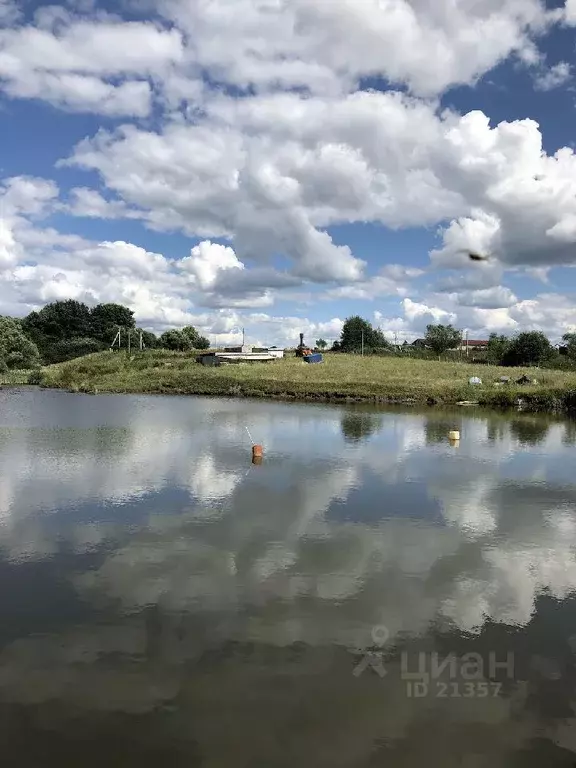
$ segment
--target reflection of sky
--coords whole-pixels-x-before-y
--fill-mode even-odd
[[[384,482],[370,468],[365,468],[362,477],[363,483],[353,488],[345,499],[332,503],[326,515],[327,519],[336,522],[348,521],[370,525],[374,525],[384,518],[394,517],[420,519],[442,525],[441,506],[439,500],[429,495],[427,484],[421,480],[400,480]],[[375,489],[382,490],[375,499]]]
[[[186,682],[177,665],[200,658],[211,635],[278,651],[298,640],[308,644],[307,654],[324,653],[327,646],[342,650],[370,645],[372,626],[384,623],[392,641],[434,643],[437,630],[480,641],[495,628],[524,633],[540,619],[537,607],[545,597],[569,608],[576,591],[576,493],[571,425],[528,417],[481,416],[470,412],[407,412],[196,398],[67,395],[61,392],[3,390],[0,397],[0,582],[13,585],[9,594],[0,592],[0,700],[22,703],[65,701],[96,711],[148,712],[174,697]],[[181,656],[169,656],[167,669],[133,663],[150,652],[150,627],[189,622],[191,636]],[[408,734],[416,705],[389,686],[388,736]],[[212,696],[219,713],[229,700],[241,717],[231,678],[242,665],[231,665],[215,690],[195,679],[194,696]],[[339,677],[337,694],[326,693],[332,711],[344,687],[350,712],[358,684],[346,670],[346,684]],[[500,702],[479,703],[479,720],[507,721]],[[265,447],[263,465],[252,466],[247,429]],[[267,663],[245,659],[252,688]],[[362,723],[370,723],[370,695],[362,688]],[[452,448],[446,439],[450,427],[461,431],[460,445]],[[327,662],[307,656],[314,676]],[[453,718],[459,702],[447,702]],[[259,716],[275,709],[266,705]]]
[[[518,625],[529,621],[537,595],[546,589],[561,598],[576,587],[576,530],[568,524],[576,504],[576,490],[572,485],[572,446],[565,441],[565,426],[515,414],[514,419],[465,413],[377,411],[198,398],[83,396],[47,391],[5,391],[0,428],[0,454],[3,470],[0,486],[0,542],[13,562],[57,556],[64,544],[77,552],[107,551],[100,569],[77,581],[79,589],[99,588],[128,604],[143,605],[163,600],[187,611],[193,605],[243,605],[275,597],[295,611],[303,598],[335,606],[339,615],[321,620],[328,637],[354,638],[379,617],[405,631],[420,632],[439,615],[469,630],[481,626],[486,617]],[[250,465],[250,441],[245,427],[265,448],[263,466]],[[340,632],[338,623],[343,617],[343,600],[358,630]],[[461,430],[460,446],[450,446],[445,435],[452,426]],[[299,625],[304,636],[313,630],[309,619]],[[382,584],[394,584],[395,597]]]

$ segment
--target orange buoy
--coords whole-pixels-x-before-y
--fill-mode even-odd
[[[256,444],[252,446],[252,454],[253,458],[262,458],[263,454],[263,450],[262,445]]]
[[[253,455],[252,458],[252,464],[255,465],[261,465],[263,461],[263,460],[262,456],[257,456]]]

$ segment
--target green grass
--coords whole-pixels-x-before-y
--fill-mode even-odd
[[[520,397],[528,410],[565,410],[576,406],[576,373],[542,369],[509,369],[492,366],[476,366],[460,362],[443,362],[385,357],[363,357],[352,355],[326,354],[322,364],[310,365],[294,357],[263,364],[249,363],[209,368],[197,364],[192,354],[149,351],[128,357],[125,353],[99,353],[43,369],[43,385],[84,392],[166,393],[224,396],[270,397],[282,399],[353,401],[400,403],[404,402],[450,404],[463,400],[472,400],[484,405],[504,407],[514,406]],[[500,376],[508,375],[514,380],[524,373],[538,380],[538,385],[521,386],[513,384],[497,387],[493,384]],[[483,382],[482,386],[469,386],[469,376],[480,376]]]
[[[13,369],[0,374],[0,385],[11,386],[27,384],[30,375],[33,371],[26,369]]]

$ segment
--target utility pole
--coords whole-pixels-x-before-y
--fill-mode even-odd
[[[128,333],[127,350],[128,355],[130,355],[131,347],[131,333],[130,329],[128,329]]]
[[[242,328],[242,346],[246,345],[245,344],[245,330],[246,329]]]
[[[120,331],[118,330],[111,345],[110,349],[112,352],[116,344],[116,340],[119,339],[119,335]]]
[[[468,329],[466,329],[465,332],[466,344],[465,342],[466,350],[466,355],[468,358]]]
[[[362,330],[361,333],[361,353],[363,357],[364,355],[364,330]]]
[[[140,352],[142,351],[143,347],[143,337],[142,330],[140,330],[139,335],[139,348]]]

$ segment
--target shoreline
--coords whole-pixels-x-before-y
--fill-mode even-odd
[[[153,350],[130,356],[119,353],[99,353],[44,368],[37,383],[44,387],[88,394],[146,394],[266,399],[284,402],[359,404],[382,406],[478,407],[505,410],[569,414],[576,411],[576,372],[550,371],[543,369],[510,369],[461,363],[410,360],[394,358],[372,358],[338,354],[326,355],[327,361],[321,365],[310,366],[293,357],[269,363],[235,365],[207,368],[196,363],[191,355]],[[501,384],[496,380],[503,375],[519,378],[523,375],[538,376],[538,383],[522,384]],[[483,385],[473,385],[467,381],[470,376],[482,376]]]
[[[401,406],[412,407],[475,409],[489,409],[497,411],[509,411],[572,415],[576,412],[576,392],[557,393],[549,392],[523,392],[515,398],[516,391],[506,393],[506,401],[502,398],[481,397],[476,400],[465,400],[443,399],[429,396],[423,399],[412,397],[397,397],[379,394],[367,395],[355,395],[348,393],[317,393],[277,392],[251,389],[246,391],[236,387],[216,392],[213,388],[200,388],[194,389],[173,387],[137,388],[99,387],[94,386],[70,387],[54,384],[39,384],[40,388],[58,390],[73,394],[103,395],[107,394],[126,395],[148,395],[190,397],[208,397],[230,399],[270,400],[274,402],[345,405]],[[25,386],[39,386],[30,384],[3,385],[3,389]]]

